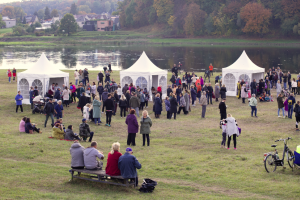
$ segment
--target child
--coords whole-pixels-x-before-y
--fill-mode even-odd
[[[220,123],[222,127],[222,137],[221,148],[227,148],[225,147],[226,141],[226,135],[227,137],[226,130],[226,125],[225,121],[221,121]]]
[[[89,109],[91,106],[91,104],[86,104],[83,109],[83,118],[87,119],[88,121],[90,119],[89,114]]]
[[[270,102],[274,102],[273,97],[274,96],[270,95]]]
[[[268,102],[270,102],[270,98],[268,93],[266,97],[265,96],[265,101]]]

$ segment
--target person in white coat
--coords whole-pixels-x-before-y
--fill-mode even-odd
[[[226,119],[225,120],[226,126],[227,124],[226,131],[228,137],[227,148],[230,149],[231,136],[232,138],[233,136],[234,148],[236,151],[236,139],[238,132],[237,124],[235,118],[233,118],[231,114],[228,114]]]
[[[280,85],[280,80],[278,80],[277,83],[276,87],[277,87],[276,91],[277,93],[277,97],[278,97],[282,90],[281,83]]]
[[[69,107],[69,98],[70,92],[67,87],[64,87],[64,89],[62,93],[63,103],[63,105],[64,103],[66,107]]]

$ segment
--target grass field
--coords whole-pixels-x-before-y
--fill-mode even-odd
[[[288,167],[284,170],[280,166],[275,173],[267,174],[263,165],[263,154],[273,150],[271,146],[276,139],[290,137],[294,139],[289,142],[289,146],[293,151],[300,142],[300,136],[295,130],[295,120],[277,118],[277,103],[258,103],[258,118],[250,118],[250,107],[234,97],[227,97],[228,112],[234,116],[242,130],[242,134],[237,141],[237,150],[220,149],[221,133],[219,126],[219,117],[218,102],[208,106],[207,110],[206,119],[200,119],[201,109],[198,103],[192,108],[192,112],[187,116],[181,115],[175,120],[167,120],[164,105],[161,119],[155,119],[152,110],[152,103],[150,103],[148,110],[153,121],[150,147],[142,147],[142,137],[138,133],[136,140],[137,146],[133,148],[134,154],[142,165],[142,169],[138,171],[140,182],[145,178],[150,178],[158,182],[158,186],[152,194],[142,194],[135,189],[108,185],[80,180],[69,182],[70,157],[69,150],[71,142],[48,139],[51,134],[50,122],[47,128],[43,128],[45,116],[31,113],[30,106],[24,106],[24,113],[15,113],[15,104],[14,100],[17,90],[16,82],[9,85],[4,70],[0,70],[0,83],[2,87],[0,95],[0,113],[2,118],[0,136],[0,199],[159,199],[299,199],[300,193],[299,189],[300,171],[293,171]],[[94,140],[98,142],[98,148],[107,156],[112,143],[117,141],[121,142],[121,150],[123,154],[126,147],[127,129],[124,118],[120,118],[118,109],[118,114],[112,118],[112,127],[96,126],[90,122],[91,129],[95,132]],[[80,110],[74,104],[65,109],[64,125],[72,124],[77,131],[82,118]],[[23,116],[27,116],[42,129],[43,133],[29,135],[18,131],[19,122]],[[96,81],[96,72],[92,71],[90,75],[90,81]],[[119,72],[114,72],[111,77],[119,82]],[[279,152],[283,151],[283,143],[278,143]],[[73,77],[73,71],[66,71],[70,72],[71,82]],[[105,121],[105,115],[102,115],[102,121]],[[86,148],[89,143],[82,143]],[[106,157],[103,164],[106,166]]]

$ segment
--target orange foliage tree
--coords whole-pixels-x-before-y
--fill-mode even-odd
[[[3,8],[2,15],[3,16],[8,16],[10,18],[14,18],[15,17],[15,13],[14,8],[13,6],[6,6]]]
[[[293,17],[297,16],[300,17],[300,1],[298,0],[282,0],[281,2],[283,9],[282,7],[283,13],[284,15],[289,18],[289,17]]]
[[[268,32],[269,30],[268,26],[270,22],[270,19],[272,15],[271,10],[267,9],[264,8],[262,4],[254,3],[249,3],[246,5],[241,9],[240,16],[246,23],[245,27],[243,28],[243,32],[248,33],[260,34],[264,34]]]
[[[187,35],[198,35],[204,24],[207,13],[200,9],[200,6],[194,3],[193,3],[191,4],[190,4],[187,11],[188,11],[188,15],[185,18],[185,20],[184,29]]]

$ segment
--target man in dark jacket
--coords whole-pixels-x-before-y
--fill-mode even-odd
[[[89,83],[89,73],[87,69],[88,68],[85,68],[83,73],[84,77],[84,86],[87,84],[85,83]]]
[[[208,96],[207,100],[207,104],[209,104],[209,99],[211,104],[212,104],[212,97],[213,89],[211,85],[211,83],[209,83],[209,86],[207,88],[207,98]]]
[[[292,93],[291,93],[289,98],[288,99],[288,116],[291,120],[292,119],[293,109],[294,105],[296,102],[294,97]]]
[[[175,63],[172,69],[172,71],[175,75],[176,78],[178,75],[178,69]]]
[[[54,123],[54,105],[52,103],[52,99],[49,99],[49,100],[48,104],[47,102],[44,108],[44,110],[46,118],[45,122],[44,127],[46,127],[49,116],[51,117],[52,122],[51,126],[53,127]]]
[[[91,132],[89,126],[90,125],[86,123],[86,119],[84,118],[83,117],[82,122],[79,126],[79,134],[83,139],[84,142],[85,140],[85,143],[88,137],[90,138],[89,141],[90,142],[91,142],[94,134],[94,132]]]
[[[300,122],[300,101],[297,101],[297,105],[296,103],[294,109],[296,120],[296,131],[299,131],[298,125]]]
[[[134,109],[135,110],[138,117],[139,117],[139,111],[140,103],[140,99],[138,98],[136,93],[133,93],[133,96],[130,98],[129,105],[131,108],[132,109]]]
[[[60,95],[60,88],[57,88],[57,90],[55,92],[54,98],[58,100],[60,100],[61,96]]]
[[[173,86],[175,84],[176,80],[175,73],[173,71],[172,76],[170,80],[171,83],[172,81]]]
[[[256,90],[257,86],[257,84],[255,78],[252,83],[251,81],[250,87],[251,89],[251,94],[255,94],[256,95],[257,88]]]
[[[227,107],[225,103],[226,99],[222,99],[222,100],[219,105],[220,114],[221,118],[220,120],[226,119],[227,117],[226,111]]]
[[[101,101],[102,99],[102,95],[104,91],[104,89],[101,83],[100,83],[97,89],[97,92],[99,93],[99,97]]]
[[[66,140],[80,140],[78,141],[82,140],[77,136],[79,135],[76,135],[73,131],[73,126],[71,125],[69,125],[67,130],[66,131],[64,138]]]
[[[172,93],[172,91],[171,86],[168,86],[167,92],[167,96],[170,97],[170,93]]]
[[[126,153],[120,157],[119,156],[118,164],[118,168],[120,169],[122,177],[126,179],[131,179],[135,181],[135,186],[139,185],[138,184],[138,177],[136,169],[141,169],[142,166],[141,165],[138,161],[135,156],[131,155],[133,154],[133,152],[131,148],[126,148]]]
[[[106,110],[106,126],[109,126],[110,128],[111,124],[110,126],[111,122],[111,117],[114,110],[114,106],[115,106],[113,101],[112,98],[111,94],[108,94],[108,96],[104,103],[103,108],[103,110],[105,106]]]
[[[122,88],[122,92],[125,96],[126,94],[126,93],[129,89],[128,84],[124,84],[126,85]]]
[[[103,93],[102,94],[103,107],[102,108],[102,114],[104,111],[104,104],[105,102],[108,98],[108,92],[106,91],[109,91],[105,88]]]
[[[100,71],[98,74],[98,80],[99,78],[98,84],[98,86],[100,82],[103,86],[103,78],[104,76],[102,72]]]

